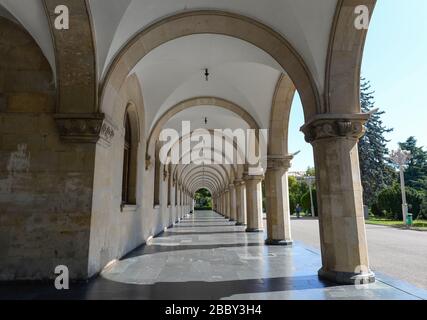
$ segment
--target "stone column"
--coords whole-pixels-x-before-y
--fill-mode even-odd
[[[242,180],[235,180],[236,198],[236,211],[237,221],[236,225],[239,226],[246,226],[247,222],[246,215],[246,191],[245,182]]]
[[[230,194],[228,188],[225,192],[225,214],[227,219],[230,219]]]
[[[306,140],[313,145],[315,161],[320,233],[322,258],[322,267],[319,271],[319,276],[337,283],[348,284],[375,282],[375,276],[369,268],[368,255],[363,207],[361,179],[360,174],[358,150],[358,141],[364,132],[364,124],[370,116],[366,114],[338,115],[329,114],[317,116],[300,129],[306,134]]]
[[[276,156],[278,157],[268,156],[268,166],[265,179],[267,214],[267,228],[268,234],[266,244],[271,245],[292,245],[293,241],[291,236],[290,215],[288,180],[288,171],[291,165],[292,156]]]
[[[175,219],[175,223],[177,223],[179,222],[180,212],[180,189],[178,184],[176,184],[177,191],[176,192],[177,199],[176,200],[176,208],[175,210],[176,214]]]
[[[230,221],[237,221],[236,206],[237,199],[236,198],[236,190],[234,184],[230,184],[229,187],[230,206],[230,211],[229,209],[230,215]]]
[[[247,232],[263,232],[263,223],[262,200],[262,184],[263,176],[255,176],[247,175],[246,177],[245,175],[246,189],[247,219]]]

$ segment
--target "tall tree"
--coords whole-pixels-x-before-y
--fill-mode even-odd
[[[405,182],[408,186],[421,191],[425,191],[427,186],[427,151],[423,151],[423,147],[417,147],[417,141],[414,137],[410,137],[404,142],[399,144],[400,148],[411,152],[411,158],[405,171]]]
[[[394,130],[386,127],[383,123],[381,116],[386,112],[382,111],[373,113],[366,125],[366,133],[361,139],[359,143],[359,152],[362,184],[364,192],[364,202],[367,206],[373,204],[379,192],[393,181],[395,174],[388,158],[389,151],[387,148],[388,141],[384,135]],[[371,89],[370,83],[363,78],[361,79],[361,108],[363,113],[369,113],[375,109],[374,93]]]

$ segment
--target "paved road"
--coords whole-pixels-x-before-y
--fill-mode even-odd
[[[371,268],[375,271],[406,281],[420,288],[427,289],[427,232],[404,230],[388,227],[367,225],[367,233],[368,245]],[[292,235],[294,240],[303,242],[307,245],[320,249],[318,224],[317,220],[295,220],[292,220]]]

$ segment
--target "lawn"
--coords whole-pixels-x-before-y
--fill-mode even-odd
[[[402,221],[389,220],[385,219],[377,218],[371,218],[365,222],[368,224],[377,225],[389,226],[391,227],[402,228],[406,227],[403,223]],[[425,231],[427,231],[427,220],[416,220],[411,227],[411,229],[415,229]]]

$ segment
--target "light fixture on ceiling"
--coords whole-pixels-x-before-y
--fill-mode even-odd
[[[208,123],[208,118],[206,117],[205,116],[204,121],[205,125],[209,124]]]
[[[206,72],[204,74],[206,81],[209,81],[209,77],[210,75],[208,67],[207,69],[206,67],[204,71]]]

